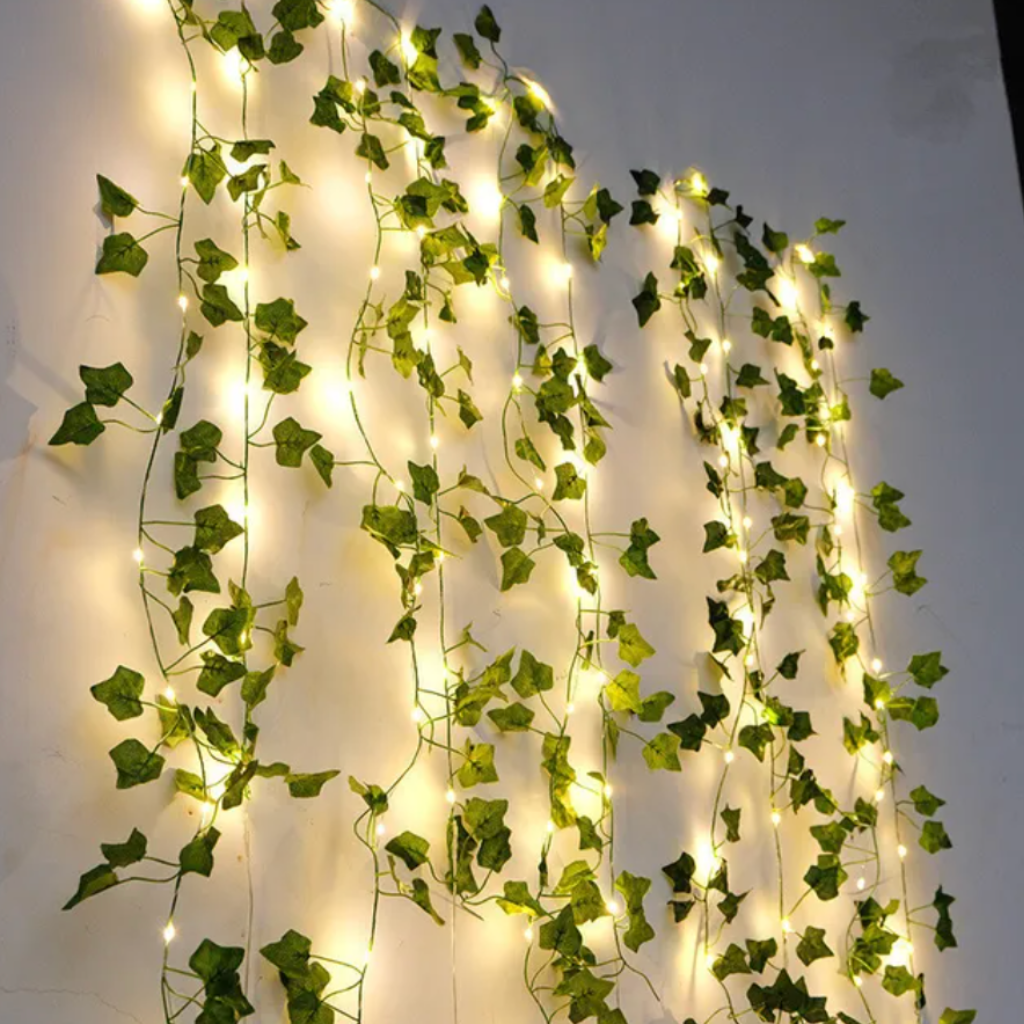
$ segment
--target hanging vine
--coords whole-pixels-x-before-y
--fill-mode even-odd
[[[202,940],[182,966],[173,955],[190,874],[212,876],[220,815],[244,808],[257,779],[281,778],[294,798],[314,797],[341,769],[304,773],[257,755],[257,710],[272,683],[304,650],[292,637],[304,598],[297,577],[273,594],[250,595],[251,461],[269,448],[283,469],[310,467],[330,489],[339,470],[369,481],[358,524],[391,558],[398,584],[397,620],[386,642],[407,645],[414,742],[396,778],[381,784],[367,766],[350,766],[349,786],[362,803],[352,825],[370,869],[363,960],[332,960],[296,927],[259,951],[279,973],[291,1022],[363,1021],[386,901],[410,904],[450,932],[453,1019],[459,1017],[458,920],[500,910],[526,919],[522,979],[540,1017],[625,1024],[623,980],[634,978],[672,1015],[634,956],[656,933],[644,903],[659,884],[617,864],[613,782],[616,760],[638,753],[649,770],[683,773],[688,758],[708,751],[720,761],[703,851],[684,851],[664,868],[671,919],[699,931],[699,949],[722,997],[711,1018],[864,1023],[812,991],[795,966],[833,958],[851,984],[856,1010],[874,1024],[875,978],[893,998],[911,997],[920,1022],[926,998],[915,935],[929,929],[940,951],[956,945],[947,892],[913,908],[907,836],[930,854],[952,845],[936,814],[944,803],[921,784],[904,793],[893,722],[928,728],[939,718],[931,688],[947,674],[938,652],[915,655],[903,672],[883,672],[873,602],[887,592],[916,593],[920,551],[894,551],[882,576],[869,582],[862,532],[869,517],[886,533],[911,525],[891,484],[857,492],[846,441],[851,409],[840,347],[869,320],[857,301],[837,305],[830,286],[841,270],[820,244],[844,223],[822,218],[803,244],[765,224],[758,243],[748,214],[696,171],[671,182],[648,170],[632,172],[638,191],[629,222],[646,231],[665,217],[675,235],[667,290],[651,271],[633,301],[641,329],[664,306],[675,306],[688,354],[669,374],[698,442],[714,450],[703,470],[717,513],[704,525],[703,553],[730,561],[708,604],[710,687],[697,691],[700,711],[660,726],[680,694],[644,686],[639,670],[656,652],[629,611],[607,608],[602,585],[610,572],[656,582],[649,554],[661,538],[642,515],[625,530],[602,530],[591,499],[612,426],[600,394],[615,366],[577,320],[577,269],[600,264],[621,206],[601,184],[584,185],[546,89],[512,68],[500,51],[501,29],[488,6],[453,41],[459,73],[441,50],[441,28],[404,27],[382,4],[278,0],[263,32],[245,7],[206,16],[192,0],[166,0],[189,76],[190,135],[176,214],[149,210],[107,177],[98,176],[102,212],[111,224],[95,272],[136,277],[148,266],[150,239],[174,237],[172,272],[182,318],[164,404],[154,413],[128,395],[135,381],[124,365],[80,368],[85,400],[67,411],[51,445],[90,445],[111,425],[149,436],[136,528],[140,594],[157,677],[122,666],[91,690],[118,722],[151,716],[150,740],[125,739],[110,751],[120,790],[157,780],[176,747],[175,790],[199,807],[199,822],[177,857],[152,855],[144,833],[100,846],[104,861],[85,873],[67,906],[134,881],[169,886],[160,987],[165,1024],[194,1009],[201,1023],[237,1021],[256,1012],[249,980],[253,884],[243,947]],[[301,57],[312,31],[327,32],[340,69],[312,99],[311,125],[337,135],[344,159],[362,168],[374,231],[364,293],[345,337],[346,391],[359,451],[338,458],[320,433],[277,411],[315,369],[298,358],[305,321],[291,300],[250,284],[256,237],[289,253],[300,248],[279,198],[302,181],[269,140],[249,136],[251,81]],[[792,575],[809,545],[828,649],[841,677],[863,688],[865,712],[842,720],[842,744],[874,777],[849,807],[831,792],[801,745],[826,727],[789,701],[804,651],[780,651],[768,617],[795,596]],[[491,539],[500,551],[500,591],[510,611],[541,558],[563,559],[573,581],[567,664],[557,670],[520,645],[493,657],[466,624],[452,631],[449,611],[469,547]],[[437,332],[457,323],[462,292],[488,290],[508,309],[509,360],[498,417],[503,467],[490,475],[444,458],[448,431],[488,432],[492,409],[475,397],[473,349],[447,360]],[[497,797],[504,743],[535,744],[550,814],[538,847],[536,879],[503,877],[514,852],[507,791]],[[241,342],[239,421],[223,427],[203,417],[179,430],[204,361],[200,322]],[[378,373],[396,372],[421,406],[426,461],[390,466],[365,400]],[[770,826],[776,873],[774,933],[726,942],[744,923],[744,869],[732,855],[754,813]],[[400,785],[436,755],[444,763],[444,849],[387,821]],[[237,127],[226,132],[201,105],[195,46],[207,44],[235,66],[241,91]],[[434,124],[458,118],[495,167],[489,196],[472,209]],[[510,271],[516,247],[553,249],[558,313],[542,318]],[[171,432],[179,436],[171,474],[178,504],[212,489],[226,496],[189,513],[156,511],[152,492]],[[600,767],[582,770],[573,725],[582,701],[594,701],[600,724]],[[813,814],[810,835],[820,850],[795,897],[788,881],[795,831]],[[202,208],[229,200],[239,215],[238,237],[215,242],[202,227]],[[730,777],[737,756],[764,765],[763,803],[751,808]],[[810,908],[839,899],[853,901],[846,934],[827,934]],[[599,957],[582,928],[608,919],[614,952]],[[887,369],[873,369],[868,386],[879,399],[904,386]],[[820,460],[812,486],[774,467]],[[202,699],[231,700],[238,731]],[[939,1024],[971,1024],[975,1011],[946,1009]],[[470,230],[471,214],[490,214],[495,237]],[[350,46],[358,12],[365,67]],[[128,217],[155,225],[142,233],[118,229]],[[878,824],[883,808],[891,814],[894,849]],[[600,809],[589,816],[576,807],[582,797]],[[814,316],[800,303],[813,290]],[[418,628],[432,615],[434,637]]]

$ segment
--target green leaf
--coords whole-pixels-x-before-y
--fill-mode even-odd
[[[428,861],[429,844],[427,840],[409,831],[404,831],[389,841],[385,847],[386,851],[404,862],[410,870],[414,870]]]
[[[928,852],[934,854],[947,849],[951,849],[953,845],[942,823],[936,820],[929,820],[924,823],[919,840],[920,846]]]
[[[279,65],[290,62],[300,56],[304,49],[304,45],[297,40],[291,31],[283,30],[274,33],[266,55],[272,64]]]
[[[649,769],[656,770],[681,771],[681,766],[678,755],[678,751],[680,744],[679,738],[671,733],[666,732],[655,735],[642,749],[642,755]]]
[[[431,465],[418,465],[408,460],[407,465],[413,484],[413,492],[415,499],[429,506],[432,502],[439,489],[440,485],[437,473]]]
[[[582,498],[586,488],[586,481],[584,477],[580,476],[572,463],[567,462],[555,466],[556,484],[552,497],[555,501],[564,499],[577,500]]]
[[[647,920],[643,905],[643,899],[651,887],[650,879],[633,875],[627,871],[622,871],[615,880],[615,887],[624,897],[629,924],[623,937],[626,947],[636,953],[641,945],[655,937],[655,932]]]
[[[629,576],[640,576],[647,579],[656,579],[656,575],[650,565],[648,559],[648,550],[660,541],[659,535],[649,527],[647,519],[642,518],[632,522],[630,530],[630,543],[625,552],[620,556],[619,563],[625,570]]]
[[[946,1008],[940,1017],[939,1024],[973,1024],[976,1014],[976,1010],[955,1010],[950,1008]]]
[[[234,538],[244,533],[244,527],[233,521],[221,504],[198,509],[194,514],[195,526],[194,547],[211,553],[217,553]]]
[[[894,376],[888,369],[877,368],[871,370],[871,379],[869,389],[871,394],[879,399],[883,399],[889,394],[904,387],[904,383]]]
[[[77,890],[62,908],[64,910],[70,910],[86,899],[119,884],[119,879],[108,863],[104,863],[93,868],[81,875]]]
[[[273,427],[273,435],[276,447],[276,461],[278,465],[291,468],[300,468],[304,453],[321,439],[322,435],[318,432],[304,429],[293,417],[289,417]]]
[[[682,721],[669,724],[667,729],[680,739],[682,749],[693,751],[699,751],[702,744],[708,727],[699,716],[692,714]]]
[[[757,940],[747,939],[746,944],[751,970],[758,973],[762,972],[769,962],[778,952],[778,942],[773,938],[765,940]]]
[[[702,551],[707,553],[722,547],[732,546],[735,542],[735,537],[723,522],[717,520],[713,520],[704,524],[705,538]]]
[[[320,444],[316,444],[310,451],[310,460],[319,475],[327,487],[331,487],[335,460],[333,453]]]
[[[496,900],[498,904],[506,914],[510,915],[524,913],[532,916],[541,916],[546,912],[540,903],[532,896],[526,883],[521,881],[505,881],[504,886],[504,895]]]
[[[230,297],[226,286],[219,284],[207,284],[203,287],[200,310],[203,315],[212,326],[217,327],[228,321],[235,322],[241,322],[245,319],[241,310]]]
[[[176,552],[167,580],[168,590],[174,595],[196,591],[212,593],[220,593],[220,584],[213,570],[210,555],[192,546],[186,546]]]
[[[202,653],[204,665],[199,674],[196,685],[200,691],[211,696],[217,696],[225,686],[244,677],[246,673],[245,666],[240,662],[229,660],[219,653],[207,651]]]
[[[656,651],[641,634],[637,626],[631,623],[625,623],[619,629],[617,635],[619,657],[634,667],[638,666],[647,658],[654,655]]]
[[[123,272],[137,278],[148,262],[148,254],[138,241],[128,231],[107,236],[103,241],[102,252],[95,269],[96,274],[105,274]]]
[[[736,383],[738,387],[752,388],[763,385],[768,385],[769,381],[762,376],[760,369],[757,365],[749,363],[744,363],[736,377]]]
[[[458,782],[465,788],[470,788],[481,783],[492,783],[498,781],[498,774],[494,765],[494,745],[483,743],[475,744],[468,739],[464,748],[464,760],[457,773]]]
[[[325,784],[340,774],[339,770],[327,770],[316,773],[288,773],[285,777],[285,781],[288,787],[289,793],[293,798],[299,798],[303,799],[317,797]]]
[[[828,854],[823,854],[818,857],[817,863],[809,868],[804,876],[804,880],[814,891],[820,900],[827,901],[834,899],[838,896],[840,887],[848,878],[847,872],[842,868],[838,855]]]
[[[604,690],[612,710],[639,713],[642,707],[639,691],[640,676],[628,670],[623,670],[605,686]]]
[[[778,254],[783,252],[789,246],[789,239],[786,233],[779,231],[775,231],[765,222],[762,234],[762,243],[768,251]]]
[[[692,856],[684,851],[676,861],[662,868],[663,873],[667,876],[672,884],[673,893],[690,893],[692,889],[692,879],[696,869],[696,864]]]
[[[123,741],[113,748],[109,753],[117,771],[116,789],[126,789],[153,781],[159,777],[165,764],[164,757],[148,749],[138,740],[131,738]]]
[[[715,959],[710,969],[719,982],[734,974],[748,974],[752,973],[746,959],[746,954],[743,948],[734,943],[730,943],[725,953]]]
[[[445,922],[436,911],[433,906],[431,899],[429,887],[425,881],[420,878],[415,878],[412,883],[412,899],[414,903],[422,909],[439,925],[443,925]]]
[[[220,145],[215,143],[210,150],[198,149],[189,156],[185,166],[185,174],[204,203],[208,204],[213,200],[218,184],[226,177],[227,172],[220,154]]]
[[[475,424],[483,419],[483,416],[473,401],[472,397],[460,388],[457,393],[457,400],[459,407],[459,418],[467,429],[471,429]]]
[[[521,698],[526,699],[539,693],[551,690],[554,686],[553,668],[549,665],[540,662],[527,650],[522,650],[520,657],[519,667],[511,682],[512,687]]]
[[[482,57],[472,36],[464,33],[454,33],[452,38],[463,64],[473,70],[480,68]]]
[[[736,842],[740,841],[740,825],[742,810],[739,808],[731,808],[727,805],[721,813],[721,817],[727,828],[726,841],[731,842]]]
[[[368,133],[364,133],[354,155],[366,159],[381,170],[387,170],[389,162],[380,139],[375,135]]]
[[[924,785],[919,785],[909,792],[910,798],[914,804],[915,810],[920,814],[927,817],[933,816],[941,807],[945,805],[945,801],[931,793]]]
[[[818,234],[832,234],[837,233],[847,222],[841,219],[835,220],[823,217],[819,218],[815,221],[815,232]]]
[[[126,867],[139,862],[147,855],[147,839],[138,829],[134,829],[126,842],[117,844],[101,844],[101,850],[110,867],[115,868]]]
[[[940,951],[957,947],[958,943],[953,930],[953,924],[949,909],[955,898],[945,893],[940,885],[935,894],[933,904],[938,914],[938,919],[935,931],[935,944]]]
[[[535,712],[520,702],[514,702],[506,708],[498,708],[487,711],[488,716],[502,732],[520,732],[529,730],[535,716]]]
[[[707,597],[708,620],[715,634],[715,642],[711,652],[716,653],[725,651],[738,656],[745,643],[743,626],[741,620],[732,618],[729,612],[727,604]]]
[[[604,377],[613,369],[612,363],[607,360],[601,353],[597,345],[593,343],[586,346],[583,350],[583,359],[588,375],[599,382],[603,382]]]
[[[763,762],[767,745],[773,742],[774,736],[771,726],[765,722],[759,725],[747,725],[740,729],[738,736],[738,745],[751,751],[758,760]]]
[[[660,177],[656,172],[646,170],[631,170],[630,173],[636,183],[638,194],[642,196],[649,196],[656,195],[660,186]]]
[[[67,410],[60,427],[49,440],[50,445],[56,446],[72,443],[82,445],[88,445],[107,429],[98,418],[92,405],[85,401]]]
[[[248,671],[240,689],[240,693],[243,701],[250,709],[255,707],[265,700],[267,691],[276,671],[276,666],[272,666],[264,671]]]
[[[631,300],[636,311],[640,328],[644,327],[650,319],[661,307],[661,302],[658,292],[658,281],[653,272],[649,272],[645,278],[640,292]]]
[[[267,334],[269,339],[286,344],[294,344],[298,335],[307,325],[307,321],[296,313],[293,300],[281,297],[270,303],[260,303],[256,306],[254,323],[257,329]]]
[[[180,851],[179,862],[182,874],[196,873],[208,878],[213,870],[214,862],[213,851],[220,837],[219,831],[213,826],[198,835]]]
[[[664,691],[657,691],[642,700],[638,716],[641,722],[660,722],[666,709],[674,702],[675,698],[674,694]]]
[[[809,965],[816,960],[833,956],[833,952],[825,941],[825,930],[809,924],[804,930],[797,948],[797,955],[804,965]]]
[[[96,700],[104,704],[115,719],[122,721],[142,715],[143,709],[140,700],[144,687],[144,679],[141,674],[120,664],[111,677],[91,687],[91,693]]]
[[[501,558],[503,573],[500,587],[501,591],[506,591],[518,584],[524,584],[528,581],[536,563],[518,546],[510,548],[504,552]]]
[[[948,669],[941,664],[941,652],[936,651],[925,654],[919,654],[912,656],[907,670],[917,684],[926,688],[930,688],[948,674]]]
[[[528,516],[516,505],[509,503],[504,506],[501,512],[484,520],[484,524],[495,534],[500,544],[506,548],[521,544],[525,539]]]
[[[87,403],[110,407],[115,406],[123,395],[134,383],[133,378],[122,363],[118,362],[108,367],[96,368],[83,365],[79,367],[79,375],[86,388],[85,397]]]
[[[96,177],[100,195],[102,212],[109,218],[129,216],[138,206],[138,200],[129,193],[104,176],[97,173]]]
[[[829,643],[832,649],[836,662],[841,665],[846,660],[853,657],[859,649],[859,638],[853,625],[849,623],[841,622],[836,624],[829,638]]]
[[[196,270],[197,275],[204,281],[210,283],[215,283],[223,273],[237,269],[238,261],[228,253],[222,250],[210,239],[203,239],[195,242],[195,247],[199,260]]]
[[[893,575],[893,585],[898,592],[909,596],[915,593],[927,583],[926,579],[917,575],[916,566],[922,552],[918,551],[898,551],[893,553],[886,562]]]
[[[309,938],[293,930],[289,930],[277,942],[269,944],[261,948],[260,953],[288,979],[305,979],[309,970],[309,960],[312,944]]]
[[[474,26],[478,34],[489,41],[495,44],[499,42],[501,37],[501,30],[497,23],[489,6],[483,5],[476,17],[474,22]]]
[[[254,615],[251,608],[215,608],[209,613],[202,627],[203,634],[214,641],[223,654],[231,656],[239,655],[251,646],[250,631]]]

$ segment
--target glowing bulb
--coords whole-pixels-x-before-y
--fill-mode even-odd
[[[811,360],[810,366],[812,370],[816,372],[816,371],[820,370],[820,362],[815,358]],[[823,415],[825,419],[829,418],[829,413],[827,409]]]
[[[363,960],[364,966],[369,964],[372,956],[372,950],[368,949],[364,952]]]
[[[341,23],[347,25],[352,19],[354,11],[354,7],[353,0],[328,0],[327,9],[328,16]]]
[[[400,480],[396,480],[394,485],[397,491],[404,493],[405,485],[403,480],[399,479]]]
[[[183,294],[179,294],[177,301],[178,305],[182,312],[186,311],[188,307],[188,297]]]
[[[423,722],[425,718],[425,715],[421,707],[416,706],[412,711],[411,715],[413,722],[419,724]]]
[[[619,906],[615,900],[610,899],[606,903],[606,908],[609,913],[614,916],[618,915],[620,910]]]
[[[524,929],[524,937],[527,943],[532,943],[534,935],[533,927],[529,926]]]
[[[510,288],[510,278],[506,275],[502,275],[499,281],[500,286],[503,290],[507,292]]]
[[[771,816],[771,820],[774,827],[778,827],[781,822],[781,814],[777,811],[773,811]]]
[[[729,460],[727,456],[723,454],[719,456],[717,460],[718,464],[721,468],[727,468]]]
[[[183,189],[188,187],[189,183],[189,178],[186,176],[182,176],[180,179],[180,184]]]
[[[445,552],[441,551],[436,555],[436,560],[439,564],[444,562],[446,558]]]
[[[367,185],[372,183],[372,171],[367,171],[364,176],[364,181]]]
[[[877,698],[874,703],[876,710],[880,710],[884,709],[885,705],[885,701],[881,698]]]
[[[876,658],[872,660],[871,665],[872,671],[876,674],[882,671],[883,664],[880,658]]]
[[[742,522],[743,527],[748,530],[753,526],[753,519],[749,516],[744,516]]]
[[[566,710],[566,715],[570,715],[574,713],[575,709],[574,703],[570,702],[566,705],[565,712]]]
[[[699,172],[694,172],[690,179],[690,186],[693,193],[699,196],[703,196],[707,194],[708,190],[707,182],[703,175]]]
[[[836,524],[834,528],[834,532],[837,537],[842,536],[843,532],[843,528],[841,524]]]
[[[702,376],[708,374],[708,365],[702,362],[699,366],[699,370]]]
[[[500,218],[505,199],[499,185],[492,179],[483,179],[476,182],[471,189],[469,196],[470,206],[473,211],[479,213],[488,220],[497,222]]]
[[[846,613],[845,616],[847,622],[852,623],[856,620],[856,613],[853,609],[849,609]]]
[[[164,696],[167,701],[174,703],[176,698],[175,692],[172,686],[169,685],[164,688]]]
[[[717,255],[709,251],[704,254],[702,258],[705,268],[710,276],[715,276],[720,265],[720,260]]]
[[[401,40],[401,46],[403,55],[407,63],[411,64],[415,62],[419,56],[419,52],[412,40],[409,34],[403,33]]]
[[[370,270],[369,275],[371,280],[375,281],[379,279],[381,272],[380,267],[376,265],[373,265]]]
[[[818,433],[815,438],[815,442],[818,447],[823,447],[826,445],[827,441],[826,437],[824,433]]]
[[[154,423],[159,426],[163,420],[163,412],[159,412],[154,418]]]
[[[415,231],[418,238],[423,239],[425,236],[427,230],[425,226],[421,224],[416,226]]]
[[[897,848],[897,852],[900,859],[902,860],[906,858],[908,853],[908,850],[906,846],[900,843]]]
[[[751,668],[755,665],[756,659],[753,654],[747,654],[744,660],[744,663],[747,668]]]
[[[886,750],[883,755],[883,760],[885,764],[891,766],[894,762],[894,756],[890,750]]]
[[[223,54],[223,62],[222,66],[224,74],[231,82],[238,83],[243,79],[250,66],[248,61],[241,55],[236,46],[232,48]]]
[[[559,269],[559,274],[563,282],[567,284],[570,282],[573,276],[573,268],[572,264],[565,262]]]
[[[136,547],[132,553],[132,558],[136,563],[141,564],[143,560],[144,555],[143,551],[141,547]]]
[[[420,596],[423,590],[423,586],[421,582],[418,581],[414,584],[413,591],[416,596]]]
[[[207,793],[210,800],[215,803],[220,801],[226,791],[226,784],[222,781],[207,787]]]
[[[730,340],[724,339],[721,343],[722,350],[726,355],[730,352],[732,348],[732,344]]]
[[[546,89],[537,82],[527,80],[526,83],[529,93],[545,107],[549,109],[552,107],[552,100]]]
[[[431,448],[436,451],[439,447],[440,443],[440,438],[436,435],[431,435],[429,439],[429,443]]]
[[[799,244],[794,247],[794,251],[798,259],[805,264],[810,264],[815,262],[815,255],[808,245],[804,244]]]
[[[379,837],[384,835],[386,830],[385,824],[382,821],[377,823],[375,831],[377,836]]]
[[[856,884],[858,891],[863,891],[866,887],[866,879],[863,877],[859,877]]]
[[[613,791],[611,784],[605,784],[603,788],[603,793],[605,798],[609,799],[612,797]]]
[[[451,805],[455,803],[456,798],[456,794],[454,790],[450,787],[446,790],[445,797],[446,801]]]
[[[705,964],[706,968],[710,971],[712,970],[715,962],[715,957],[713,953],[709,952],[705,954]]]
[[[732,750],[727,750],[724,755],[724,759],[726,764],[731,764],[734,760],[735,755]]]
[[[356,92],[361,95],[364,93],[367,87],[365,79],[360,79],[355,82],[354,88]]]
[[[795,309],[798,303],[798,291],[796,285],[791,279],[780,276],[777,283],[778,297],[780,303],[784,308],[791,309]]]
[[[175,926],[172,921],[169,921],[165,927],[162,933],[165,944],[168,944],[173,941],[177,934]]]
[[[534,485],[537,490],[543,489],[545,481],[540,477],[535,475],[534,481]]]
[[[781,928],[784,933],[788,934],[792,932],[792,926],[790,920],[787,918],[783,918],[781,922]]]
[[[553,834],[556,827],[554,822],[549,819],[546,823],[545,827],[548,834]]]
[[[880,803],[884,800],[885,794],[884,790],[880,788],[875,791],[874,797],[875,803]]]
[[[862,978],[858,975],[853,978],[853,982],[856,988],[860,988],[863,986],[863,982]]]
[[[522,386],[524,382],[522,376],[518,372],[513,375],[512,381],[512,385],[514,389],[518,391]]]
[[[746,564],[748,560],[748,554],[745,550],[741,549],[737,551],[737,555],[738,559],[741,564]]]
[[[849,516],[853,511],[855,496],[854,490],[847,480],[842,480],[836,485],[835,492],[835,502],[837,510],[845,516]]]

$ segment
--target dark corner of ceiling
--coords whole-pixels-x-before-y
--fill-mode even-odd
[[[1024,33],[1020,32],[1021,18],[1021,0],[993,0],[996,18],[1003,76],[1012,124],[1017,161],[1018,176],[1024,196],[1024,111]]]

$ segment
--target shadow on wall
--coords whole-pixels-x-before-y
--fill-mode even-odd
[[[5,463],[19,455],[24,449],[31,418],[37,407],[15,391],[9,382],[13,374],[19,353],[19,330],[13,297],[6,283],[0,280],[0,464]]]
[[[955,141],[963,136],[975,118],[976,102],[975,93],[979,85],[997,79],[999,72],[998,46],[992,34],[972,31],[957,38],[925,39],[899,51],[886,89],[892,125],[900,137],[916,137],[938,144]]]

